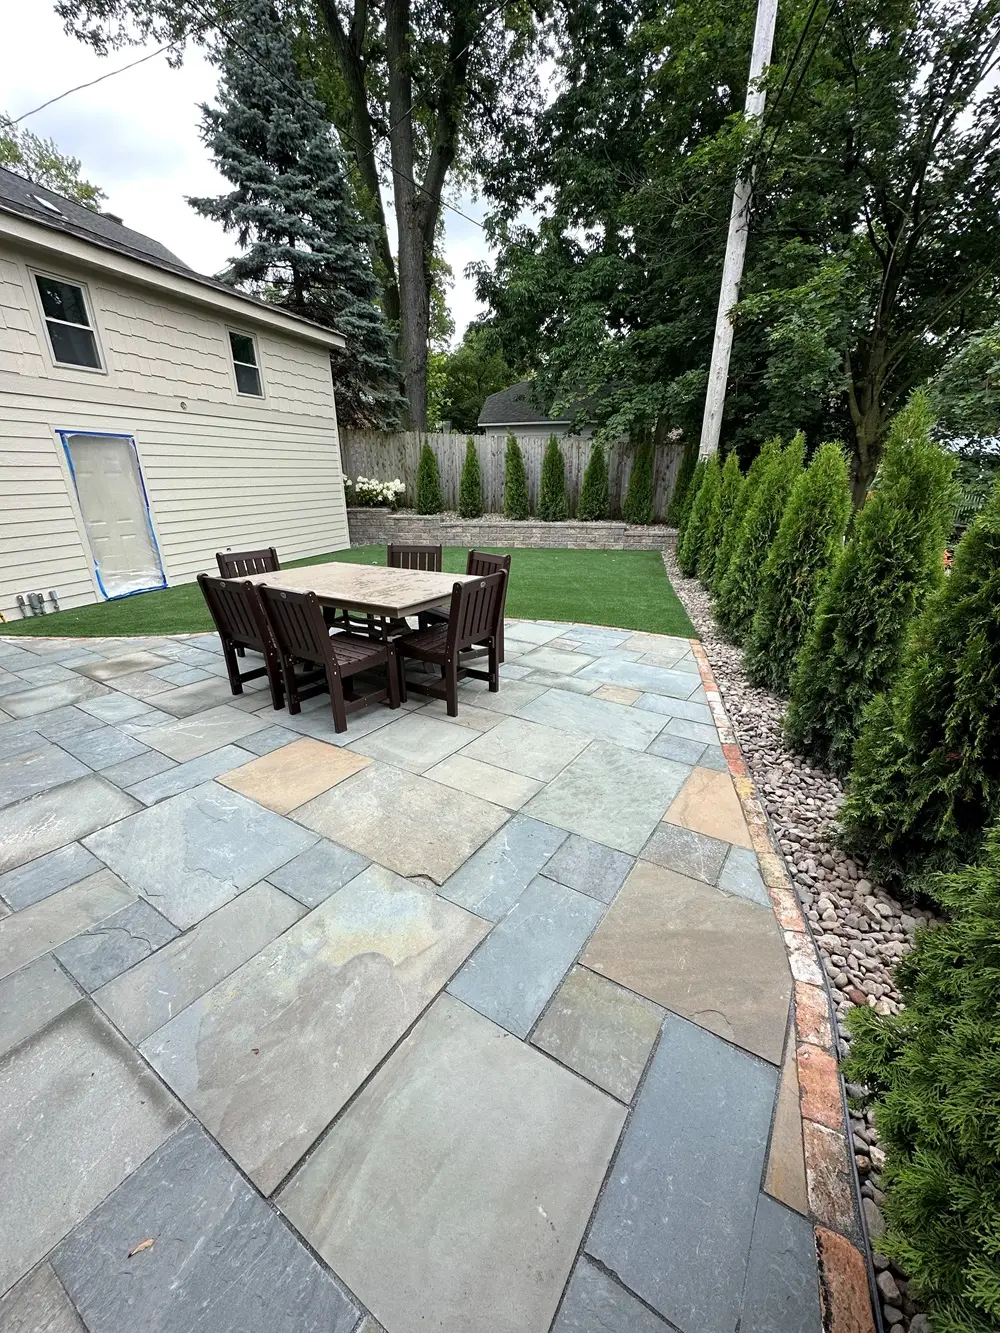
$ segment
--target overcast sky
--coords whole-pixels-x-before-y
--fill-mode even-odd
[[[200,103],[214,100],[217,74],[196,49],[188,51],[181,69],[171,70],[164,55],[67,97],[23,122],[36,133],[53,138],[61,150],[82,160],[83,174],[107,193],[106,209],[120,215],[126,224],[161,241],[195,269],[210,274],[219,270],[233,252],[233,242],[216,223],[196,215],[184,196],[219,194],[229,186],[216,172],[198,134]],[[2,109],[15,118],[73,86],[129,63],[143,52],[138,48],[117,51],[102,60],[88,47],[65,34],[47,0],[6,0],[0,49],[0,87],[5,89]],[[446,210],[446,252],[456,277],[449,299],[458,337],[479,310],[471,284],[462,277],[466,263],[487,256],[481,229]],[[481,219],[483,206],[467,198],[460,200],[462,211]]]

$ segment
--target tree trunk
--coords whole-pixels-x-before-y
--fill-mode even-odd
[[[887,355],[887,339],[878,332],[859,356],[860,365],[856,368],[849,353],[845,357],[848,386],[848,403],[854,427],[853,455],[851,472],[853,504],[856,510],[863,504],[878,467],[887,426],[886,415],[882,404],[883,390],[883,371]]]

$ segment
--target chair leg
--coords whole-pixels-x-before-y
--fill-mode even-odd
[[[291,663],[282,658],[282,672],[288,704],[288,710],[290,714],[297,714],[301,712],[301,705],[297,689],[294,668]]]
[[[347,716],[345,704],[342,678],[328,671],[328,683],[335,729],[338,734],[347,731]]]
[[[269,653],[265,657],[265,662],[272,705],[275,710],[282,709],[284,702],[284,695],[280,667],[273,654]]]
[[[498,670],[500,658],[496,640],[491,639],[488,646],[488,692],[499,692],[499,674]]]
[[[389,704],[390,709],[399,709],[401,701],[401,660],[397,658],[396,651],[389,645],[385,666]]]
[[[233,695],[243,695],[243,687],[236,655],[238,649],[228,640],[223,638],[222,642],[224,658]]]
[[[446,679],[446,690],[447,712],[449,716],[454,717],[458,715],[458,698],[457,694],[458,682],[457,660],[451,660],[443,669]]]
[[[497,658],[498,664],[502,664],[505,660],[504,653],[504,628],[503,617],[501,616],[496,638],[497,648]]]

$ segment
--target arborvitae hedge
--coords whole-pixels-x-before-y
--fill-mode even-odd
[[[744,480],[735,451],[731,452],[721,470],[721,479],[706,521],[698,555],[697,570],[699,577],[706,588],[711,589],[715,566],[722,535],[735,507],[744,485]]]
[[[607,462],[603,446],[599,442],[593,444],[585,471],[579,500],[578,517],[585,521],[598,521],[607,519],[609,515],[609,494]]]
[[[678,527],[684,510],[686,496],[693,477],[698,459],[699,443],[691,438],[685,446],[666,514],[666,523],[671,526]]]
[[[538,516],[544,521],[562,521],[567,519],[568,513],[565,485],[565,467],[564,458],[557,438],[554,434],[549,437],[543,460],[540,489]]]
[[[677,525],[677,548],[679,549],[686,533],[695,499],[703,481],[706,465],[706,460],[698,459],[690,484],[687,488]]]
[[[809,629],[818,598],[842,550],[843,539],[852,508],[848,464],[841,446],[833,442],[820,445],[809,465],[794,482],[774,541],[762,570],[757,607],[744,651],[744,668],[751,681],[782,695],[786,692],[795,663]]]
[[[804,453],[804,437],[800,433],[779,453],[775,454],[763,469],[757,489],[740,531],[727,574],[721,586],[716,606],[716,618],[723,631],[732,642],[740,644],[749,631],[757,606],[761,572],[778,529],[790,489],[801,470]]]
[[[525,466],[522,451],[516,438],[511,432],[507,439],[505,458],[504,516],[509,519],[526,520],[530,515],[528,488]]]
[[[948,925],[918,931],[915,949],[898,965],[895,976],[907,1007],[898,1015],[883,1017],[866,1007],[854,1008],[847,1021],[854,1037],[846,1077],[873,1090],[876,1123],[887,1158],[884,1176],[886,1233],[877,1248],[898,1262],[910,1280],[913,1295],[926,1304],[936,1333],[994,1333],[1000,1325],[1000,1022],[1000,829],[992,828],[977,865],[930,881],[929,888],[953,915]]]
[[[654,488],[653,481],[653,448],[652,441],[648,439],[641,442],[637,448],[629,479],[626,496],[622,508],[622,515],[627,524],[650,524],[653,519]]]
[[[721,485],[721,471],[717,454],[713,454],[707,460],[701,483],[690,514],[684,536],[678,545],[677,558],[679,568],[686,577],[692,577],[696,572],[709,518]]]
[[[942,553],[954,513],[954,495],[950,479],[955,460],[930,440],[931,417],[924,397],[918,396],[893,420],[875,487],[857,515],[847,545],[823,593],[791,685],[791,701],[785,717],[786,734],[794,748],[843,775],[849,768],[864,709],[875,695],[889,687],[899,667],[907,629],[928,593],[943,580]]]
[[[876,876],[891,880],[907,874],[942,869],[974,859],[985,829],[1000,817],[1000,481],[987,504],[965,534],[956,551],[952,571],[915,622],[907,643],[902,668],[889,697],[880,694],[864,716],[841,818],[845,846],[864,854]]]
[[[466,518],[476,518],[482,516],[483,510],[481,471],[475,443],[470,436],[467,440],[466,453],[461,474],[459,508],[459,515]]]
[[[735,504],[724,524],[714,565],[712,585],[713,595],[718,596],[729,568],[745,517],[757,492],[762,474],[781,450],[781,440],[777,437],[765,443],[751,465],[737,496]]]
[[[440,512],[443,506],[439,472],[436,457],[429,443],[425,442],[422,448],[418,465],[416,505],[418,514],[431,514]]]

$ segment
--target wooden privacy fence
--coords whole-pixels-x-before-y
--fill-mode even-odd
[[[445,510],[457,510],[467,437],[458,433],[388,432],[341,430],[342,461],[345,477],[353,481],[360,475],[388,481],[398,477],[407,487],[402,505],[415,506],[418,460],[425,441],[429,443],[437,458]],[[473,435],[479,457],[485,511],[498,513],[503,511],[506,435],[495,434]],[[654,518],[663,521],[681,459],[682,445],[678,440],[654,448]],[[591,441],[575,435],[559,438],[565,462],[567,496],[571,515],[576,513],[584,473],[592,446]],[[619,517],[636,447],[622,440],[607,448],[611,517]],[[525,462],[532,512],[537,512],[543,455],[549,436],[539,435],[519,439]]]

